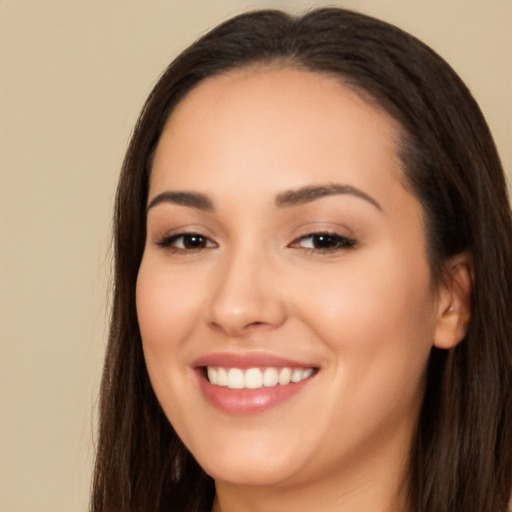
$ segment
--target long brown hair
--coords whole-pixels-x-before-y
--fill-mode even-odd
[[[331,8],[315,10],[296,18],[278,11],[259,11],[238,16],[217,27],[184,51],[165,71],[146,102],[128,148],[119,183],[114,219],[115,271],[111,327],[101,390],[99,438],[91,502],[92,512],[143,511],[210,511],[214,492],[213,483],[182,444],[163,413],[151,387],[145,366],[135,304],[135,284],[145,242],[145,209],[152,156],[166,121],[179,101],[204,78],[255,64],[281,64],[336,76],[367,99],[381,106],[402,125],[403,135],[399,150],[406,170],[406,185],[419,198],[426,215],[429,258],[434,277],[441,280],[446,259],[465,250],[471,255],[474,267],[473,312],[468,336],[451,351],[433,349],[429,365],[426,394],[410,458],[408,493],[412,512],[505,512],[511,494],[512,472],[512,222],[504,175],[489,129],[472,95],[447,63],[420,41],[391,25],[351,11]]]

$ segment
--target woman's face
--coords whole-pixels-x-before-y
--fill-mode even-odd
[[[206,471],[220,482],[256,485],[282,485],[341,475],[383,473],[405,462],[423,394],[425,370],[436,327],[438,306],[427,259],[422,207],[404,187],[401,163],[397,155],[398,126],[386,113],[367,103],[330,76],[290,69],[263,69],[230,74],[205,80],[178,105],[164,130],[154,160],[148,201],[147,240],[137,282],[137,308],[147,367],[156,395],[175,430]]]

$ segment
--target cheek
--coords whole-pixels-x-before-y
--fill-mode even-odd
[[[145,255],[142,261],[137,280],[136,295],[137,314],[147,370],[155,393],[168,418],[175,426],[179,426],[187,414],[187,408],[190,404],[183,404],[183,398],[186,394],[188,375],[186,360],[187,356],[186,341],[197,324],[197,320],[199,284],[193,278],[189,279],[182,273],[170,272],[165,263],[150,255]]]
[[[188,279],[169,271],[165,264],[151,256],[143,258],[137,279],[136,298],[137,313],[145,360],[149,376],[156,394],[165,411],[169,413],[167,405],[175,403],[177,398],[184,388],[187,376],[184,370],[186,357],[185,342],[197,323],[198,298],[198,286],[193,279]]]
[[[369,368],[374,368],[381,378],[393,378],[393,373],[409,378],[422,374],[430,351],[435,323],[435,301],[430,282],[430,272],[427,264],[420,261],[416,264],[404,261],[397,255],[390,253],[389,257],[371,262],[359,260],[353,264],[348,262],[323,277],[318,273],[303,288],[307,293],[294,289],[293,294],[301,299],[301,314],[305,321],[327,345],[340,364],[348,364],[356,372],[367,372]]]
[[[435,325],[433,312],[435,305],[431,289],[428,267],[419,265],[412,270],[397,263],[397,267],[382,265],[365,266],[365,272],[348,271],[336,282],[332,278],[328,286],[309,288],[308,297],[315,297],[315,301],[305,298],[303,312],[309,315],[308,322],[328,347],[335,363],[330,370],[334,389],[330,423],[344,425],[348,417],[353,418],[356,425],[365,424],[379,429],[384,425],[390,426],[404,419],[412,425],[415,421],[423,396],[426,368],[431,350],[433,330]],[[346,404],[342,412],[336,405],[341,403]]]
[[[179,340],[194,324],[194,312],[198,306],[197,301],[199,285],[193,279],[186,281],[186,287],[183,282],[184,278],[166,270],[165,266],[149,257],[142,260],[137,280],[136,297],[137,316],[144,346],[156,350],[172,349],[179,344]]]

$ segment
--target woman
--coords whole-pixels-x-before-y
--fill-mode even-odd
[[[506,512],[512,480],[512,351],[512,224],[504,177],[489,130],[472,96],[449,66],[421,42],[390,25],[344,9],[320,9],[296,18],[274,10],[245,14],[220,25],[181,54],[168,68],[147,100],[129,147],[120,180],[115,213],[115,288],[111,332],[102,387],[100,433],[92,501],[92,511],[166,510],[189,511],[360,510]]]

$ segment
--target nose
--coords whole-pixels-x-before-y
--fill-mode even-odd
[[[285,322],[287,314],[285,300],[285,293],[279,289],[275,273],[270,262],[262,255],[255,252],[245,252],[233,256],[222,263],[222,268],[216,268],[215,284],[208,310],[208,323],[215,329],[222,331],[231,337],[242,337],[255,330],[260,330],[276,328]]]

